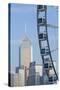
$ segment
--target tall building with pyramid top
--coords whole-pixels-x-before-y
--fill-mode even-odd
[[[20,61],[19,59],[20,65],[21,66],[23,66],[29,68],[29,65],[31,61],[32,57],[32,44],[30,39],[25,35],[21,42],[20,47],[20,56],[19,54],[20,58]]]

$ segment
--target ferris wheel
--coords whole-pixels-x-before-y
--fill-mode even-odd
[[[42,62],[43,62],[43,82],[44,84],[47,84],[47,82],[44,83],[44,77],[46,75],[47,77],[48,84],[55,83],[58,80],[58,76],[56,71],[55,66],[54,67],[53,58],[52,58],[51,49],[50,50],[49,39],[48,39],[48,28],[47,27],[51,27],[51,28],[58,28],[58,26],[51,25],[47,23],[47,6],[46,5],[37,5],[37,33],[38,33],[39,48],[40,48],[40,53],[42,58]],[[54,75],[50,74],[51,69],[54,72]],[[41,14],[43,15],[41,16]],[[42,13],[43,13],[43,14]]]

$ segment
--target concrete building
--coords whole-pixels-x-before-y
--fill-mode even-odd
[[[25,77],[26,81],[29,73],[29,71],[26,71],[29,67],[31,61],[32,61],[33,58],[32,55],[33,57],[32,52],[32,47],[31,40],[29,40],[29,38],[25,35],[23,39],[22,38],[21,43],[19,49],[19,67],[22,66],[24,66],[25,72]]]
[[[15,73],[14,84],[14,86],[19,86],[19,73]]]
[[[31,62],[33,63],[30,63],[29,72],[28,80],[27,81],[27,85],[39,85],[43,83],[43,79],[42,81],[43,77],[42,79],[43,72],[42,74],[43,69],[42,71],[43,67],[43,66],[39,64],[34,63],[36,62]]]
[[[21,86],[25,86],[25,70],[23,69],[19,69],[19,85]]]
[[[25,72],[24,68],[20,68],[18,71],[18,72],[15,73],[14,84],[14,86],[25,86]]]
[[[29,75],[29,70],[28,70],[30,63],[32,60],[32,46],[31,42],[28,38],[27,36],[24,36],[23,40],[21,42],[19,49],[19,65],[16,69],[16,71],[14,79],[14,86],[25,86],[26,84],[27,79]]]
[[[24,65],[25,67],[29,68],[29,65],[32,59],[32,46],[31,42],[27,36],[25,36],[21,43],[19,53],[20,51],[20,56],[19,54],[20,58],[20,61],[19,59],[20,66]]]
[[[10,86],[13,87],[14,85],[14,73],[11,73],[10,76]]]

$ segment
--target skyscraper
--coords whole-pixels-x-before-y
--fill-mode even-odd
[[[19,53],[20,51],[20,56],[19,54],[20,59],[19,60],[20,66],[23,66],[29,68],[29,65],[32,60],[31,61],[32,57],[32,46],[31,42],[27,36],[25,36],[21,43]]]
[[[43,78],[42,75],[43,77],[43,73],[42,69],[43,71],[43,66],[40,64],[36,64],[36,62],[31,62],[30,64],[29,71],[29,75],[27,81],[27,85],[39,85],[43,83]]]
[[[21,42],[19,49],[19,67],[23,66],[25,71],[25,84],[26,86],[26,82],[29,75],[29,69],[28,71],[29,67],[29,66],[32,60],[32,44],[29,38],[25,35]]]

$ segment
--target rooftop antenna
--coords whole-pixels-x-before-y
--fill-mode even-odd
[[[25,35],[23,36],[27,37],[27,26],[25,22]]]
[[[27,29],[26,28],[26,23],[25,26],[25,34],[26,32]]]

